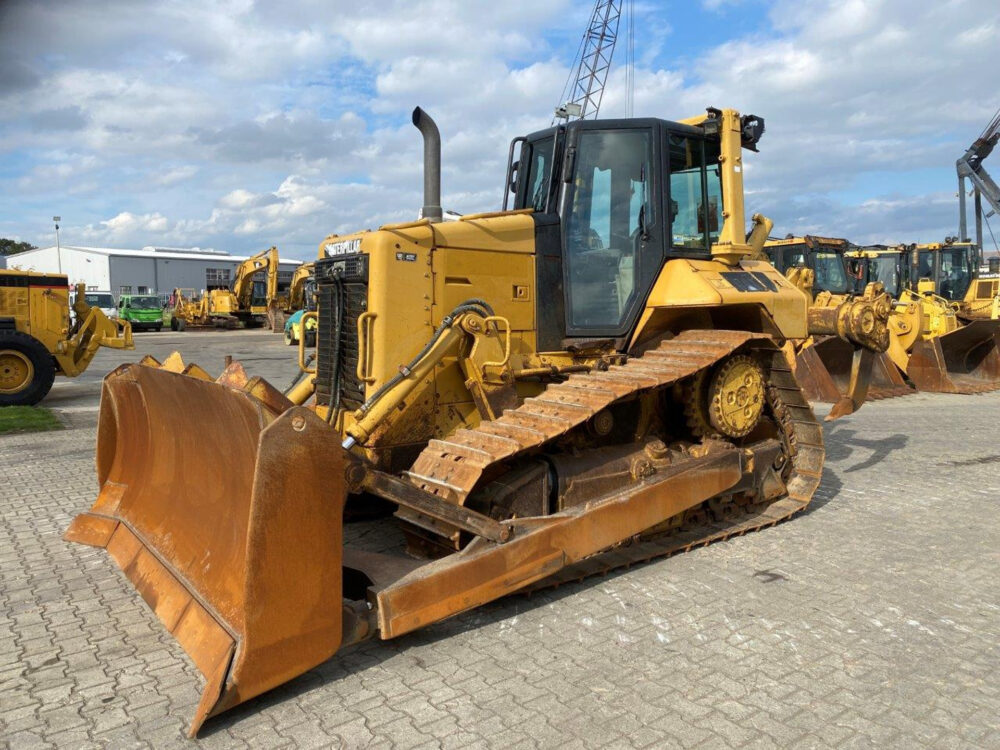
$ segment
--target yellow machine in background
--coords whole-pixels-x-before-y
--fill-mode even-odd
[[[56,374],[74,378],[86,370],[100,346],[121,349],[133,349],[131,328],[128,322],[108,319],[99,308],[88,306],[85,300],[86,285],[78,284],[72,310],[75,314],[75,322],[71,322],[68,280],[66,276],[0,269],[0,406],[31,405],[43,399],[50,389]]]
[[[209,289],[199,295],[188,289],[174,289],[171,324],[172,330],[183,330],[189,325],[235,328],[239,326],[250,327],[260,326],[273,317],[273,311],[279,306],[278,283],[279,257],[277,247],[272,247],[249,258],[238,266],[233,282],[229,288]]]
[[[519,590],[569,580],[772,525],[805,508],[819,484],[824,456],[822,432],[783,353],[784,344],[817,333],[851,334],[841,317],[810,319],[808,297],[759,255],[772,222],[757,215],[747,237],[743,201],[743,148],[755,150],[765,126],[761,118],[718,108],[683,122],[656,120],[573,121],[513,141],[508,166],[514,209],[441,222],[439,133],[419,107],[412,120],[424,135],[425,194],[422,219],[328,239],[314,270],[318,289],[317,365],[284,395],[234,362],[217,380],[177,359],[121,367],[104,381],[98,442],[99,499],[68,529],[67,539],[107,548],[207,678],[191,733],[207,719],[294,677],[366,637],[392,638]],[[406,548],[371,547],[376,533],[343,543],[344,507],[375,511],[385,503],[396,511],[381,522],[399,525]]]
[[[807,235],[767,241],[763,250],[776,268],[807,294],[813,302],[809,312],[813,330],[819,330],[821,320],[839,321],[840,330],[831,330],[794,343],[794,359],[797,378],[810,401],[834,403],[827,420],[853,413],[866,400],[898,395],[909,390],[885,355],[889,343],[888,324],[892,301],[881,283],[870,283],[856,289],[844,258],[850,247],[846,239]],[[842,335],[849,328],[857,332],[853,338]]]
[[[288,317],[300,310],[308,309],[315,294],[314,263],[303,263],[296,268],[286,289],[278,289],[275,296],[269,303],[269,311],[268,316],[274,331],[283,331],[287,334],[286,324]]]
[[[993,320],[1000,318],[1000,278],[984,278],[980,272],[980,250],[973,242],[954,242],[919,244],[911,249],[912,280],[911,287],[916,291],[914,284],[925,279],[934,283],[934,291],[946,300],[953,303],[960,319],[964,321]]]
[[[889,286],[896,299],[889,322],[890,344],[887,354],[902,374],[916,389],[933,392],[974,393],[1000,388],[1000,322],[983,317],[976,320],[971,314],[976,306],[968,301],[976,299],[975,281],[978,271],[972,258],[974,248],[966,243],[955,245],[900,246],[889,248],[869,248],[850,254],[849,267],[859,284],[878,279]],[[955,299],[948,299],[937,293],[940,284]]]

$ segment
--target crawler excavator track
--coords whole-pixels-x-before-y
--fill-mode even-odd
[[[620,365],[573,375],[493,421],[483,422],[477,429],[456,431],[446,440],[432,440],[408,472],[409,480],[423,490],[463,505],[480,483],[481,478],[499,465],[524,455],[541,452],[603,410],[644,391],[669,389],[709,368],[741,348],[770,343],[765,337],[743,331],[687,331]],[[824,455],[822,431],[783,354],[771,349],[766,397],[789,459],[785,472],[786,496],[770,501],[719,504],[714,498],[686,512],[682,521],[666,531],[631,538],[615,546],[613,553],[602,553],[564,569],[531,588],[545,587],[692,549],[773,525],[806,508],[820,482]],[[439,523],[430,524],[415,511],[401,509],[397,516],[427,531],[443,532]]]

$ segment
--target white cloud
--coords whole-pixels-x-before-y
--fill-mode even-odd
[[[413,217],[420,204],[420,137],[409,123],[409,110],[418,103],[436,117],[444,138],[444,202],[459,211],[497,208],[509,138],[546,126],[571,62],[544,41],[541,31],[576,42],[590,8],[569,2],[462,2],[458,0],[394,0],[377,6],[301,0],[295,2],[149,3],[114,0],[98,5],[22,1],[5,4],[0,31],[0,151],[29,163],[0,188],[56,203],[75,192],[89,197],[64,224],[65,234],[103,243],[263,246],[274,243],[308,256],[324,234]],[[780,232],[857,233],[859,239],[896,231],[908,239],[931,239],[955,231],[950,180],[914,189],[909,176],[950,165],[1000,103],[1000,9],[985,0],[917,4],[897,0],[775,0],[759,33],[720,26],[718,42],[671,66],[656,64],[653,51],[690,31],[667,28],[659,5],[637,3],[646,48],[637,48],[635,114],[673,118],[695,115],[707,106],[733,106],[765,116],[768,124],[760,155],[748,157],[749,208],[771,212]],[[616,66],[609,80],[603,111],[611,117],[623,114],[624,71]],[[30,237],[30,218],[0,216],[0,226]],[[703,7],[724,11],[742,0],[703,0]],[[48,208],[38,218],[36,233],[48,230]]]

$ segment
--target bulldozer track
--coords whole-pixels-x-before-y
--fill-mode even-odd
[[[677,529],[627,542],[570,566],[527,588],[522,593],[530,593],[641,564],[660,558],[668,557],[775,525],[790,518],[807,507],[820,483],[824,451],[821,426],[816,419],[795,380],[790,368],[775,364],[771,369],[767,396],[775,414],[785,430],[791,456],[791,469],[787,481],[788,494],[779,500],[743,508],[731,504],[726,506],[718,518],[710,518],[711,512],[700,506],[687,513],[689,520],[682,523]]]
[[[612,366],[607,370],[576,374],[501,416],[472,430],[458,430],[446,440],[432,440],[408,473],[410,481],[425,490],[462,505],[489,467],[537,449],[582,424],[608,406],[632,394],[656,388],[666,388],[709,367],[759,335],[730,331],[688,331],[621,365]],[[530,588],[536,590],[677,553],[776,524],[806,508],[820,482],[824,453],[822,430],[783,355],[776,351],[773,355],[767,389],[769,402],[787,443],[791,466],[787,478],[788,495],[774,501],[709,519],[707,510],[690,514],[690,521],[670,532],[620,545],[565,569]]]

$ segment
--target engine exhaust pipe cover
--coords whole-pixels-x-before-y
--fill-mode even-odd
[[[424,141],[424,204],[421,210],[421,217],[440,222],[443,218],[441,203],[441,142],[439,130],[432,118],[418,106],[412,112],[412,123],[421,131]]]

